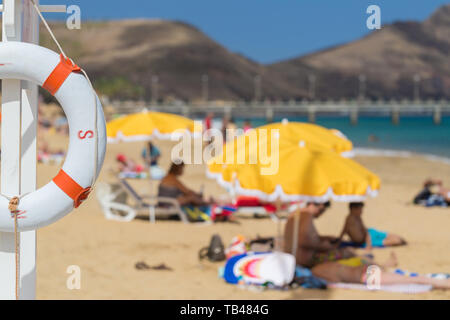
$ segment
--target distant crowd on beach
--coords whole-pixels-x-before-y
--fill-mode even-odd
[[[229,141],[233,139],[238,135],[238,130],[241,129],[241,133],[245,133],[252,129],[252,125],[250,119],[245,119],[242,128],[239,129],[233,117],[225,115],[222,119],[221,130],[223,141]],[[214,113],[210,112],[206,116],[203,122],[203,128],[205,132],[213,128]]]
[[[59,134],[67,136],[69,132],[69,128],[67,120],[64,115],[59,115],[53,118],[47,117],[42,113],[41,109],[39,109],[38,118],[38,124],[37,145],[38,149],[37,152],[38,162],[45,163],[50,163],[61,164],[65,156],[65,151],[59,148],[57,149],[52,148],[49,144],[46,135],[50,135]]]

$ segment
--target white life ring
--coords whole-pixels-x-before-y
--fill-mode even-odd
[[[88,81],[77,66],[51,50],[32,44],[17,42],[5,42],[0,44],[0,79],[18,79],[31,81],[42,86],[52,93],[61,105],[68,120],[69,128],[69,146],[66,159],[61,170],[55,178],[43,187],[21,198],[16,211],[18,219],[18,231],[25,231],[34,230],[51,224],[69,213],[88,197],[92,183],[96,180],[103,164],[106,148],[106,125],[100,101]],[[0,197],[0,232],[15,232],[15,222],[14,215],[8,209],[9,201],[6,197]],[[98,135],[96,144],[95,134],[96,130]]]

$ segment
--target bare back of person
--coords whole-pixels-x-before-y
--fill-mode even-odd
[[[366,240],[367,234],[367,229],[364,224],[362,219],[361,216],[355,215],[351,215],[351,214],[347,217],[345,225],[345,232],[350,238],[350,240],[358,244],[364,244]]]
[[[351,250],[347,248],[336,248],[329,240],[324,237],[321,237],[314,226],[313,215],[305,212],[298,212],[291,215],[288,219],[285,229],[285,252],[291,253],[295,255],[297,263],[306,267],[311,267],[320,263],[328,261],[335,261],[341,259],[349,258],[355,256]],[[298,235],[296,241],[294,241],[295,233],[295,227],[296,219],[298,222]],[[294,217],[299,214],[299,217]]]
[[[285,251],[290,253],[294,253],[297,263],[301,265],[307,266],[312,259],[315,251],[314,248],[315,243],[317,246],[320,242],[320,238],[318,233],[314,225],[311,217],[306,215],[302,215],[298,212],[288,218],[285,229]],[[294,234],[295,214],[299,214],[300,216],[299,223],[298,227],[299,227],[298,237],[297,241],[298,245],[296,247],[294,244]],[[292,251],[296,251],[295,253]]]

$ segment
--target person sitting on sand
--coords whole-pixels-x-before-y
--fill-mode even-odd
[[[338,238],[329,236],[320,236],[314,225],[314,220],[320,217],[329,207],[329,203],[315,203],[311,202],[300,208],[289,216],[285,227],[284,240],[284,252],[291,253],[296,257],[297,264],[309,268],[326,261],[334,261],[342,259],[351,258],[356,256],[354,252],[348,248],[338,248]]]
[[[379,267],[380,273],[380,285],[399,284],[424,284],[433,286],[436,289],[450,289],[450,279],[445,279],[431,278],[424,276],[411,277],[390,272],[387,269],[397,267],[397,258],[393,252],[387,261],[382,264],[377,263],[370,257],[359,257],[347,248],[337,248],[337,239],[333,237],[320,237],[313,223],[314,219],[320,217],[327,208],[326,204],[309,203],[304,207],[291,214],[286,225],[284,241],[285,252],[294,253],[297,263],[305,267],[310,268],[313,275],[329,282],[336,283],[340,282],[347,283],[358,283],[365,284],[368,279],[368,271],[370,266],[375,266]],[[328,259],[322,259],[323,256]]]
[[[428,179],[424,182],[424,186],[422,190],[414,199],[414,203],[423,205],[428,206],[450,206],[450,189],[444,188],[442,180],[436,179]]]
[[[406,241],[397,235],[385,232],[372,228],[366,228],[363,222],[362,218],[364,203],[360,202],[349,203],[349,214],[346,219],[345,224],[339,239],[340,242],[345,235],[348,235],[351,241],[350,243],[340,243],[345,246],[349,245],[366,248],[369,252],[374,247],[381,247],[405,245]]]

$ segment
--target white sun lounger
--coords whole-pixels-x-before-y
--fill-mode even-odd
[[[150,222],[155,223],[157,217],[167,217],[173,215],[178,215],[183,223],[189,223],[187,216],[182,210],[176,199],[163,197],[139,195],[125,179],[119,179],[117,184],[110,185],[105,183],[98,183],[96,187],[96,194],[106,219],[124,222],[128,222],[134,219],[139,211],[147,211],[149,214]],[[135,204],[130,206],[127,202],[128,197],[132,198]]]

